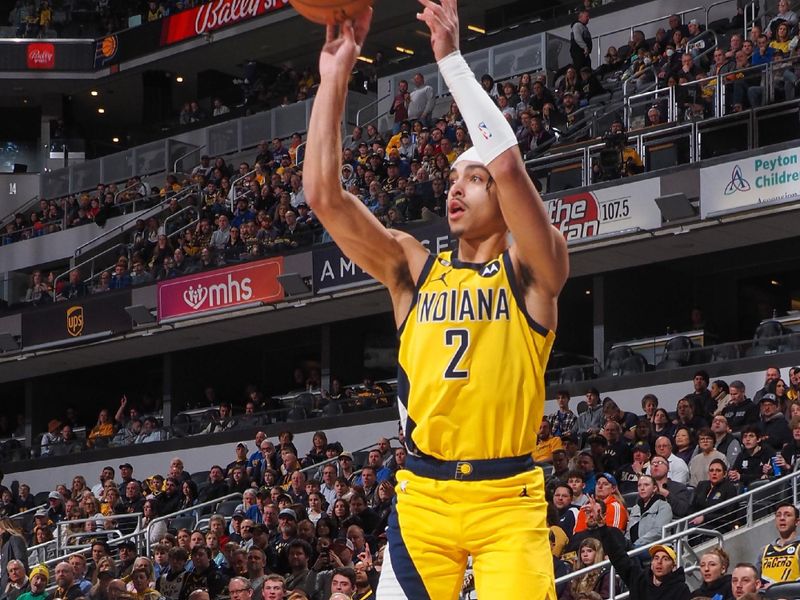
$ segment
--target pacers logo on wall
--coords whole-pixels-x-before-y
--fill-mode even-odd
[[[68,334],[73,337],[78,337],[83,333],[85,321],[84,316],[84,311],[82,306],[72,306],[66,312],[66,326]]]
[[[559,229],[567,240],[587,238],[598,234],[600,221],[598,203],[596,197],[587,191],[576,194],[570,195],[548,201],[546,206],[550,222]]]
[[[111,35],[103,38],[97,42],[95,56],[95,68],[100,68],[112,62],[116,56],[119,46],[119,38],[115,35]]]

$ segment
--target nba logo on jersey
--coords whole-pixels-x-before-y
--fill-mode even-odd
[[[484,266],[480,273],[481,277],[490,277],[500,272],[500,267],[499,260],[494,260]]]
[[[483,137],[487,140],[491,138],[492,134],[489,130],[485,122],[481,121],[478,125],[478,128]]]

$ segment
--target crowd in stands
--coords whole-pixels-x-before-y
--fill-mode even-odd
[[[38,563],[53,558],[54,545],[28,548],[59,536],[63,546],[83,553],[55,566],[55,581],[63,597],[196,599],[195,590],[204,589],[213,598],[243,594],[250,598],[372,598],[380,572],[385,535],[398,470],[403,467],[407,452],[383,437],[358,465],[353,454],[318,431],[308,452],[299,453],[288,430],[273,441],[259,431],[252,445],[241,443],[204,472],[189,475],[178,457],[161,473],[138,477],[129,463],[103,468],[94,486],[87,472],[47,492],[47,506],[26,519],[6,520],[18,512],[35,508],[34,494],[23,481],[0,489],[0,527],[3,543],[13,541],[16,565],[2,565],[5,597],[14,600],[31,588],[36,594],[48,580]],[[777,541],[752,552],[751,562],[733,565],[721,547],[704,551],[699,562],[702,585],[691,593],[673,547],[658,543],[664,526],[687,517],[690,525],[727,532],[742,524],[745,515],[739,504],[722,504],[755,484],[787,476],[800,464],[800,367],[790,368],[786,384],[777,368],[769,367],[763,385],[749,397],[742,381],[711,380],[705,371],[695,373],[691,390],[668,411],[652,393],[643,396],[641,416],[621,410],[615,401],[589,388],[580,413],[573,413],[567,391],[557,392],[558,410],[542,419],[535,459],[547,467],[546,492],[554,566],[557,577],[610,559],[616,570],[615,589],[628,588],[633,599],[715,597],[739,600],[767,585],[795,578],[800,571],[797,507],[775,500]],[[608,599],[611,573],[603,567],[558,584],[559,600]],[[133,532],[124,514],[142,513],[145,540],[132,536],[117,544],[107,531]],[[91,435],[114,435],[109,411],[103,411]],[[213,509],[198,505],[225,497],[234,491],[244,494],[238,507],[225,502]],[[124,424],[138,419],[123,400],[114,420]],[[223,431],[232,414],[221,411],[211,431]],[[628,558],[627,551],[642,547],[640,555]]]

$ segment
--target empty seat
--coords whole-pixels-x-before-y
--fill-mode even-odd
[[[645,373],[648,367],[648,362],[641,354],[634,354],[623,361],[620,375],[627,375]]]
[[[708,28],[710,30],[712,30],[718,33],[726,31],[730,26],[730,20],[727,18],[721,18],[723,19],[718,19],[709,23]]]
[[[638,492],[634,491],[635,492],[630,492],[623,494],[623,498],[625,501],[626,507],[630,509],[631,508],[636,505],[639,497]]]
[[[629,358],[634,354],[632,349],[626,345],[613,348],[608,354],[605,361],[605,367],[603,373],[604,376],[616,376],[621,374],[623,364],[625,360]]]
[[[581,414],[587,411],[588,409],[588,403],[584,400],[582,400],[577,403],[576,410],[577,414]]]
[[[322,408],[322,414],[325,416],[337,416],[342,414],[343,410],[340,402],[335,400],[331,400]]]
[[[195,520],[193,516],[180,516],[171,520],[169,528],[170,529],[177,532],[181,529],[186,529],[190,531],[194,529],[195,524]]]
[[[669,359],[664,359],[659,362],[656,366],[656,370],[669,370],[679,368],[684,365],[679,362],[675,360]]]
[[[204,471],[196,471],[191,474],[190,479],[196,483],[199,486],[208,482],[208,478],[210,471],[206,470]]]
[[[740,352],[737,345],[729,344],[714,347],[711,358],[711,362],[722,362],[737,359],[740,357]]]
[[[664,348],[664,359],[673,360],[677,362],[681,365],[687,365],[692,363],[692,350],[694,347],[692,340],[686,336],[676,336],[667,341]]]
[[[585,380],[585,374],[583,368],[574,366],[572,367],[567,367],[561,370],[558,380],[560,384],[577,382]]]
[[[800,581],[791,581],[787,582],[782,582],[773,584],[765,590],[762,590],[761,593],[764,597],[770,600],[789,599],[793,599],[800,598]]]
[[[753,349],[762,349],[763,351],[758,353],[766,353],[772,351],[780,351],[782,342],[781,337],[786,335],[786,331],[780,322],[773,320],[769,320],[761,323],[756,329],[753,339]]]
[[[216,512],[226,517],[232,516],[236,508],[243,503],[239,500],[228,500],[220,503],[217,507]]]
[[[289,410],[286,416],[286,422],[292,422],[301,421],[306,419],[306,412],[302,407],[296,406]]]

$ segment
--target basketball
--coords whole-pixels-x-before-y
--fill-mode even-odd
[[[372,5],[373,0],[289,0],[295,10],[307,19],[313,22],[325,25],[330,24],[339,23],[345,20],[354,18],[360,13]]]

